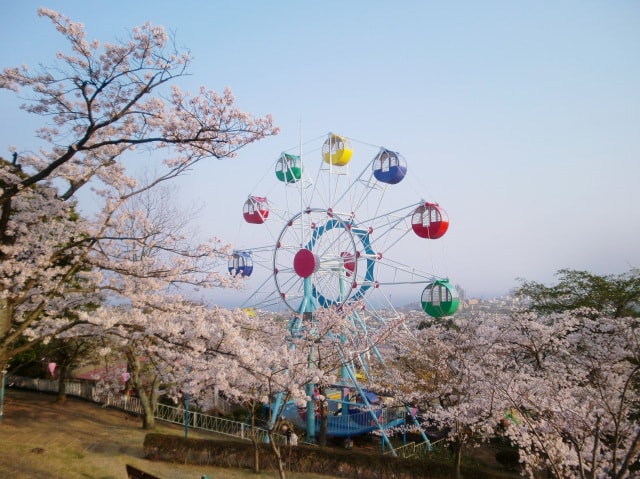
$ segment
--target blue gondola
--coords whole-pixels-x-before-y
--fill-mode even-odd
[[[239,252],[234,252],[231,257],[228,264],[228,271],[233,275],[240,275],[244,277],[249,277],[252,273],[253,267],[253,263],[252,258],[250,253],[245,251],[241,251]]]
[[[395,152],[382,148],[373,161],[372,168],[374,176],[378,181],[389,184],[397,184],[406,176],[407,166],[404,157],[397,152]]]

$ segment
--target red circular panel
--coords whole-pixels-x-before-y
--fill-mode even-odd
[[[295,271],[300,277],[305,278],[310,276],[316,271],[317,265],[317,260],[314,254],[310,250],[306,249],[300,249],[296,254],[294,258],[293,265]]]
[[[344,267],[346,271],[346,275],[349,276],[354,273],[356,264],[355,265],[355,260],[353,254],[345,251],[340,253],[340,257],[342,258],[344,263]]]

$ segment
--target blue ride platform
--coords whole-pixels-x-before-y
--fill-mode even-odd
[[[366,409],[364,405],[339,401],[328,400],[327,431],[327,437],[354,437],[382,429],[388,429],[405,424],[407,413],[406,408],[402,407],[369,406],[371,410]],[[294,402],[290,402],[285,405],[281,415],[296,427],[303,430],[307,430],[307,408],[299,408]],[[321,415],[318,412],[315,416],[315,431],[320,431]],[[372,412],[378,422],[372,416]]]

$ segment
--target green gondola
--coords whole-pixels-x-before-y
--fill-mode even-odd
[[[302,162],[299,156],[283,153],[277,162],[275,170],[276,176],[280,181],[288,183],[294,183],[300,180],[302,176],[303,170]]]
[[[458,293],[455,287],[450,284],[447,279],[442,280],[437,280],[427,285],[423,291],[421,299],[421,304],[424,311],[429,315],[435,318],[440,318],[452,315],[457,311],[460,302]]]

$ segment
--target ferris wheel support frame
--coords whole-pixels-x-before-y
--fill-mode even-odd
[[[342,377],[348,377],[350,386],[354,388],[362,399],[364,405],[383,438],[383,448],[385,444],[390,450],[392,455],[396,458],[397,454],[375,412],[358,380],[353,366],[346,356],[344,352],[340,347],[340,357]],[[314,395],[316,384],[308,383],[305,388],[308,399],[306,405],[306,432],[308,438],[316,438],[315,405]],[[313,314],[318,308],[313,292],[310,276],[303,279],[305,295],[301,303],[298,314],[303,315],[307,313]],[[276,420],[284,406],[284,393],[278,393],[274,402],[271,407],[270,428],[274,427]],[[349,318],[365,332],[367,326],[355,311]],[[299,329],[302,323],[299,318],[294,317],[291,323],[290,330]],[[370,344],[374,353],[384,366],[384,361],[375,344]],[[313,355],[309,354],[309,362],[313,363]],[[369,376],[369,369],[364,372]],[[360,357],[361,363],[366,363]]]

